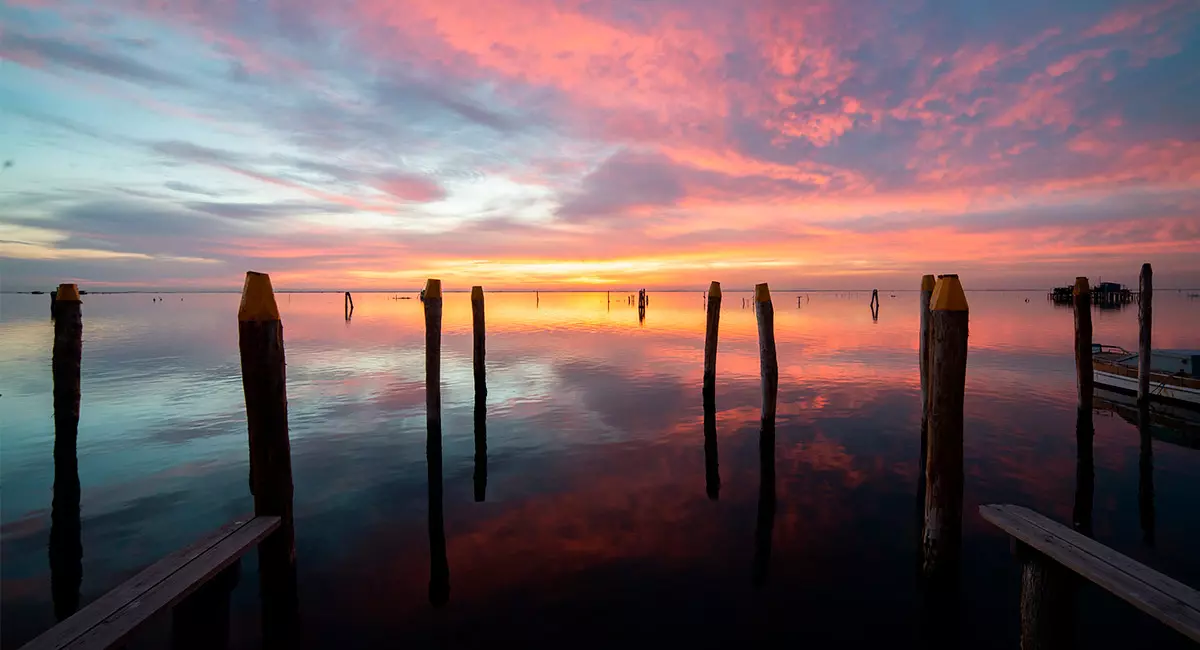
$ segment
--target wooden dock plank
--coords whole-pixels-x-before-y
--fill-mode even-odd
[[[987,520],[1019,540],[1107,590],[1195,641],[1200,641],[1200,592],[1163,574],[1153,570],[1029,509],[1010,505],[980,505],[980,514]]]
[[[23,646],[23,650],[43,650],[67,648],[107,648],[119,642],[141,623],[162,608],[171,606],[199,587],[205,580],[233,562],[280,525],[279,517],[246,517],[234,521],[186,548],[173,552],[107,593],[69,618]]]

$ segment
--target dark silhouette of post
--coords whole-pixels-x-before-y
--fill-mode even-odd
[[[1139,336],[1138,391],[1137,398],[1138,404],[1148,403],[1150,396],[1150,374],[1152,370],[1152,319],[1153,273],[1150,263],[1144,263],[1141,268],[1139,276]]]
[[[1151,430],[1151,414],[1147,403],[1140,408],[1138,425],[1140,440],[1138,500],[1139,506],[1139,517],[1143,538],[1143,543],[1152,548],[1155,544],[1156,515],[1154,502],[1155,496],[1153,472],[1153,452]]]
[[[172,609],[172,635],[171,646],[173,650],[206,650],[228,647],[230,631],[230,596],[240,579],[241,561],[237,560],[206,582]]]
[[[1073,620],[1072,607],[1074,580],[1066,568],[1023,543],[1017,542],[1016,552],[1021,568],[1020,619],[1020,649],[1025,650],[1053,650],[1075,647],[1072,640]]]
[[[351,294],[348,290],[344,295],[344,302],[345,320],[350,321],[354,310],[354,303]]]
[[[1077,410],[1076,431],[1077,453],[1076,480],[1072,520],[1074,530],[1090,537],[1093,533],[1094,467],[1094,429],[1091,409],[1087,410]]]
[[[755,286],[755,310],[757,319],[760,357],[760,372],[762,395],[761,422],[772,422],[772,432],[776,414],[776,404],[778,388],[778,370],[773,321],[773,307],[767,283],[762,283]]]
[[[716,431],[715,395],[705,389],[703,396],[704,420],[704,441],[706,492],[709,499],[715,501],[719,499],[720,484],[718,450]]]
[[[703,394],[707,397],[715,394],[715,370],[721,303],[722,301],[720,283],[713,280],[710,285],[706,308],[706,330],[703,366]]]
[[[440,378],[440,351],[443,302],[440,279],[429,279],[426,284],[425,295],[427,438],[428,518],[430,545],[430,569],[429,598],[432,605],[439,608],[449,601],[449,574],[444,525],[443,506],[442,437]]]
[[[484,308],[484,294],[482,286],[473,286],[471,296],[473,324],[474,406],[474,440],[475,444],[473,482],[475,502],[484,502],[486,497],[487,471],[486,395],[487,397],[485,356],[486,352],[485,313]]]
[[[1074,322],[1075,335],[1074,339],[1077,383],[1077,409],[1091,411],[1093,402],[1093,390],[1094,372],[1092,358],[1091,293],[1087,277],[1077,277],[1073,292]]]
[[[952,574],[957,567],[961,542],[963,483],[963,412],[968,341],[968,303],[957,275],[944,275],[936,283],[930,302],[929,381],[930,400],[928,424],[928,455],[926,471],[926,491],[923,542],[923,569],[927,577]]]
[[[293,644],[297,618],[294,527],[293,518],[293,491],[287,411],[286,374],[283,328],[269,275],[247,271],[238,314],[240,356],[247,417],[250,460],[250,485],[256,516],[277,516],[281,518],[281,526],[258,546],[259,568],[265,645],[272,647],[287,647]]]
[[[759,442],[760,470],[760,487],[756,514],[755,545],[752,569],[752,584],[757,587],[763,585],[766,581],[769,570],[772,545],[773,529],[776,505],[775,464],[775,421],[773,413],[770,419],[764,419],[761,423]]]
[[[54,474],[49,551],[52,599],[56,618],[61,621],[73,614],[79,607],[82,576],[82,556],[80,500],[81,494],[76,449],[81,396],[82,319],[80,296],[76,284],[62,284],[54,293],[57,300],[51,304],[55,314],[52,359],[53,400],[55,433],[53,452]]]

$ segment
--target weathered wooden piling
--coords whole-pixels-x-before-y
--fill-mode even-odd
[[[1072,596],[1074,588],[1074,577],[1060,564],[1022,543],[1018,542],[1016,551],[1021,570],[1020,615],[1020,649],[1025,650],[1055,650],[1072,647]]]
[[[351,318],[354,310],[354,305],[351,293],[352,292],[346,291],[344,295],[344,306],[345,318],[348,322]]]
[[[486,348],[485,314],[484,305],[484,294],[482,286],[474,286],[471,293],[473,336],[473,364],[476,393],[486,394],[485,368]]]
[[[241,366],[247,416],[250,463],[250,485],[256,516],[278,516],[281,520],[280,527],[259,545],[259,568],[264,630],[264,643],[269,646],[285,647],[291,644],[297,608],[293,511],[293,490],[287,410],[285,353],[282,324],[269,276],[263,273],[247,272],[238,313]]]
[[[51,305],[56,314],[52,355],[52,370],[55,435],[53,451],[54,473],[49,552],[52,600],[56,618],[62,622],[79,608],[82,574],[82,553],[80,507],[81,494],[76,450],[81,397],[82,319],[80,297],[76,284],[63,284],[53,293],[58,300]]]
[[[968,341],[968,305],[958,275],[943,275],[935,284],[930,303],[929,374],[928,456],[926,470],[926,492],[923,540],[923,566],[926,576],[935,576],[957,565],[961,541],[963,482],[963,412]]]
[[[471,293],[473,329],[473,355],[474,377],[474,436],[475,448],[473,481],[474,487],[474,498],[476,502],[484,502],[486,494],[487,470],[486,399],[487,394],[485,357],[486,349],[485,315],[484,306],[484,294],[482,286],[474,286]]]
[[[1139,337],[1138,390],[1137,399],[1139,404],[1148,404],[1150,396],[1150,374],[1152,370],[1152,319],[1153,273],[1150,263],[1144,263],[1141,268],[1139,276]]]
[[[760,360],[760,373],[762,393],[762,407],[761,418],[763,422],[771,422],[773,429],[776,413],[776,402],[778,390],[778,369],[773,321],[773,307],[767,283],[756,284],[754,298],[758,329]]]
[[[713,280],[710,284],[706,309],[706,330],[703,365],[703,392],[706,397],[715,394],[715,366],[717,349],[720,314],[722,298],[720,283]]]
[[[1077,409],[1090,411],[1093,403],[1093,386],[1094,374],[1092,356],[1091,293],[1087,277],[1077,277],[1073,290],[1074,320],[1075,335],[1074,339],[1077,385]]]
[[[449,576],[443,514],[441,393],[440,388],[440,351],[443,302],[440,279],[428,279],[425,290],[426,380],[427,431],[427,450],[430,557],[431,568],[429,588],[430,603],[439,608],[449,600]]]
[[[920,392],[922,404],[921,413],[921,430],[922,450],[925,449],[926,441],[929,404],[928,405],[929,391],[928,361],[930,321],[931,316],[930,303],[936,280],[932,274],[922,276],[919,303],[919,356]],[[922,457],[922,466],[925,461]]]

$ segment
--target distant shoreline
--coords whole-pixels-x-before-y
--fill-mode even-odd
[[[240,294],[241,289],[191,290],[166,290],[138,289],[134,290],[85,290],[88,295],[161,294],[167,295]],[[365,294],[419,294],[421,289],[349,289],[276,289],[276,294],[343,294],[347,292]],[[486,289],[486,293],[635,293],[640,290],[622,288],[601,290],[585,289]],[[771,290],[778,293],[868,293],[872,291],[912,293],[919,292],[919,289],[860,288],[850,289],[776,289]],[[1003,289],[967,289],[967,293],[998,292],[1051,292],[1050,288],[1007,288]],[[707,293],[707,288],[690,289],[648,289],[648,293]],[[1155,292],[1176,291],[1200,291],[1200,288],[1155,287]],[[725,293],[753,293],[753,287],[745,288],[722,288]],[[39,295],[32,291],[0,291],[0,295]],[[471,293],[471,288],[457,289],[444,289],[442,293]],[[42,291],[45,296],[50,291]]]

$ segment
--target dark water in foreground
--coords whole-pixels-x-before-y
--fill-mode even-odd
[[[488,294],[486,500],[477,503],[469,295],[447,294],[443,336],[444,510],[450,597],[438,610],[429,603],[430,558],[426,482],[422,304],[361,293],[352,323],[343,320],[341,295],[280,295],[287,347],[302,639],[310,647],[444,646],[551,647],[790,645],[922,646],[927,634],[917,578],[916,507],[919,442],[916,293],[884,294],[878,322],[872,322],[867,294],[810,294],[798,309],[796,293],[775,293],[780,385],[776,439],[774,512],[760,507],[758,360],[754,313],[728,292],[722,317],[716,401],[720,499],[707,497],[701,383],[704,314],[699,293],[653,295],[644,325],[622,296],[550,294]],[[147,295],[85,296],[83,378],[78,460],[82,492],[82,603],[89,602],[148,564],[252,509],[236,328],[237,294],[169,296],[157,305]],[[1071,311],[1048,304],[1041,293],[968,293],[972,311],[966,407],[966,500],[960,633],[963,646],[1013,649],[1017,644],[1018,573],[1006,536],[977,516],[979,503],[1016,502],[1070,524],[1077,491]],[[47,547],[54,473],[50,359],[52,336],[46,295],[0,297],[0,398],[2,493],[0,643],[13,649],[55,623]],[[1200,586],[1200,451],[1157,439],[1144,455],[1136,428],[1118,416],[1095,414],[1094,537],[1192,586]],[[1183,637],[1089,584],[1076,601],[1082,645],[1093,647],[1188,647]],[[1162,291],[1156,298],[1155,348],[1199,347],[1200,301]],[[250,553],[233,596],[232,647],[254,647],[260,640],[256,557]],[[1095,312],[1096,342],[1136,347],[1137,310]],[[171,638],[168,614],[141,632],[134,645],[155,646]]]

